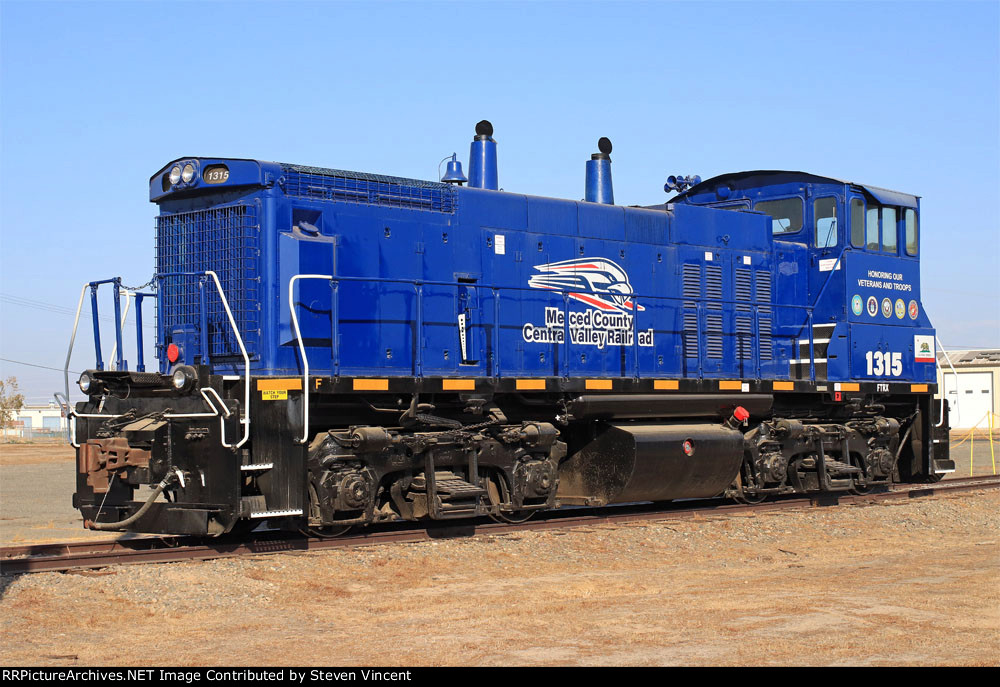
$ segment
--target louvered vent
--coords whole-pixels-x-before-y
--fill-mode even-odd
[[[699,353],[698,344],[699,340],[698,325],[698,317],[696,312],[685,312],[683,315],[683,322],[684,332],[683,336],[684,346],[684,356],[687,358],[695,358],[699,357]]]
[[[684,354],[686,358],[699,358],[699,327],[696,301],[683,301],[683,334]],[[686,298],[697,299],[701,297],[701,279],[702,269],[700,264],[683,264],[682,269],[682,296]]]
[[[762,308],[759,309],[758,316],[760,358],[763,361],[769,361],[773,359],[772,335],[772,312],[771,308]]]
[[[698,298],[701,294],[701,266],[693,264],[684,264],[682,270],[682,293],[684,298]]]
[[[752,301],[752,274],[751,270],[744,268],[736,268],[735,273],[735,299],[738,301]]]
[[[770,272],[758,270],[756,284],[756,302],[770,304],[772,297],[772,284]]]
[[[722,283],[722,267],[718,265],[706,265],[705,269],[706,273],[706,281],[705,292],[706,298],[710,299],[721,300],[723,292]]]
[[[709,305],[706,314],[706,339],[707,357],[710,359],[723,359],[723,314],[720,306]]]
[[[747,307],[737,307],[735,320],[736,326],[737,348],[737,354],[740,359],[747,360],[752,359],[753,355],[753,318],[752,311]]]

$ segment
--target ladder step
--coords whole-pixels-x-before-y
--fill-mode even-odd
[[[862,471],[859,467],[847,464],[841,461],[826,458],[825,462],[828,472],[845,473],[861,473]]]
[[[439,495],[451,499],[460,500],[469,499],[485,495],[487,490],[476,486],[457,477],[436,480],[436,488]]]

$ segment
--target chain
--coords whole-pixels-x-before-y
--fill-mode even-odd
[[[156,288],[156,274],[154,273],[150,280],[143,284],[139,286],[133,287],[122,284],[121,287],[126,290],[134,292],[138,292],[148,287],[152,287],[155,292]]]

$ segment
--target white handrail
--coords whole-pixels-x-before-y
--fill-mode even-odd
[[[65,395],[67,406],[70,402],[69,395],[69,369],[81,312],[86,293],[89,283],[85,283],[81,291],[75,318],[70,342],[64,368]]]
[[[213,411],[212,413],[178,414],[169,414],[164,416],[172,418],[199,417],[212,417],[219,416],[222,429],[221,442],[227,448],[240,448],[248,441],[251,421],[250,416],[250,365],[249,356],[217,274],[213,271],[205,270],[205,274],[213,279],[237,342],[245,364],[244,385],[244,411],[239,423],[244,426],[242,438],[234,446],[226,442],[224,419],[230,417],[231,413],[215,389],[207,388],[219,401],[225,414],[224,418],[208,396],[205,389],[201,390],[202,397]],[[77,413],[69,404],[69,368],[82,308],[89,282],[82,287],[75,318],[64,370],[65,395],[68,409],[67,418],[70,434],[70,443],[75,449],[81,446],[75,442],[76,417],[97,417],[114,418],[122,415],[89,414]],[[125,318],[122,316],[122,327]],[[126,314],[129,309],[126,304]],[[126,291],[126,296],[131,292]]]
[[[947,386],[944,374],[942,374],[941,405],[939,422],[934,427],[941,427],[944,422],[944,405],[946,401],[947,391]],[[958,388],[958,376],[947,352],[941,343],[939,338],[935,335],[935,339],[939,348],[943,354],[955,377],[956,392]],[[955,404],[958,405],[958,399]]]
[[[308,441],[309,419],[309,369],[307,356],[302,339],[294,305],[294,283],[301,279],[313,279],[334,280],[333,275],[301,274],[292,276],[289,282],[288,293],[289,306],[293,329],[298,345],[303,365],[303,437],[297,442],[303,444]],[[331,343],[336,346],[336,341]]]
[[[250,428],[250,361],[242,338],[217,274],[213,271],[206,270],[205,274],[211,276],[214,282],[240,349],[245,365],[245,376],[244,413],[240,420],[244,430],[242,439],[233,446],[226,446],[230,448],[239,448],[248,441]]]

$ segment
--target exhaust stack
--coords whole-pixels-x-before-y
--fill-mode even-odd
[[[592,154],[591,159],[586,164],[585,201],[591,202],[614,205],[610,154],[612,150],[611,140],[603,136],[598,142],[599,153]]]
[[[470,152],[469,175],[469,187],[498,190],[497,151],[497,145],[492,137],[493,131],[493,125],[487,120],[483,120],[476,124],[476,134],[471,145]]]

